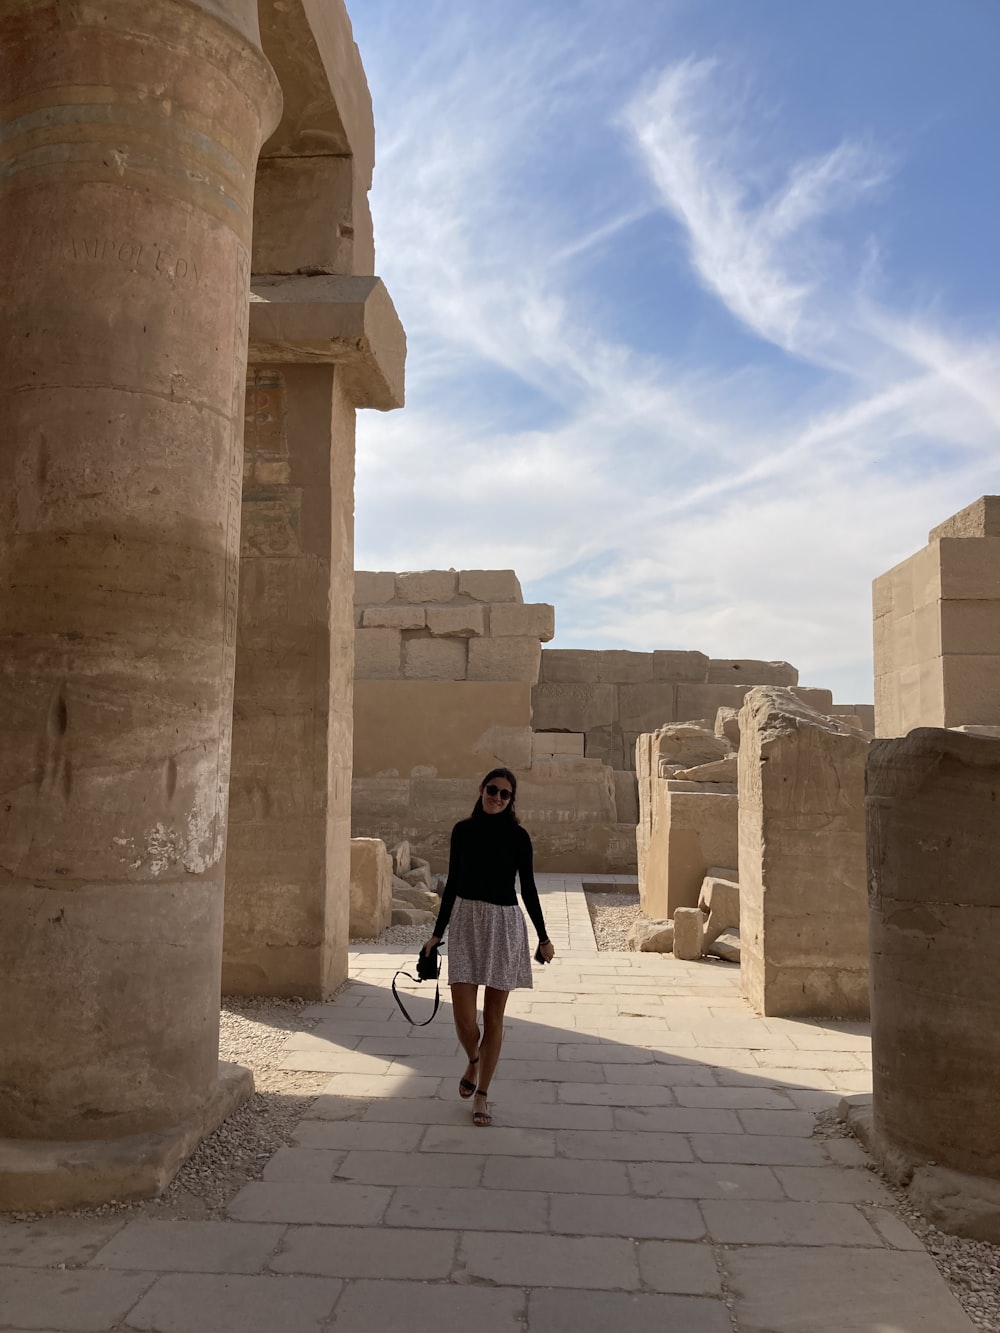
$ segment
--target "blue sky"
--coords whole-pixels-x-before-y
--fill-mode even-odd
[[[527,599],[556,605],[556,647],[691,648],[717,656],[786,659],[845,703],[871,700],[870,581],[923,544],[929,528],[982,494],[1000,491],[1000,268],[997,257],[1000,4],[993,0],[575,0],[365,0],[350,7],[375,106],[378,160],[372,197],[378,264],[409,335],[407,408],[359,415],[356,556],[359,569],[515,567]]]

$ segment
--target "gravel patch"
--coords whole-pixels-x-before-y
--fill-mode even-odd
[[[639,893],[613,892],[603,893],[587,890],[585,894],[597,945],[598,951],[629,952],[628,933],[639,914]]]
[[[896,1212],[922,1242],[971,1321],[981,1333],[1000,1333],[1000,1247],[989,1243],[950,1235],[940,1231],[913,1207],[906,1193],[881,1173],[872,1159],[868,1159],[866,1165],[881,1181],[893,1198]],[[816,1114],[816,1138],[853,1138],[849,1128],[832,1110]]]
[[[378,946],[389,951],[404,952],[412,948],[414,951],[424,944],[432,933],[432,927],[425,925],[396,925],[384,929],[376,939],[351,939],[350,944],[354,946]]]

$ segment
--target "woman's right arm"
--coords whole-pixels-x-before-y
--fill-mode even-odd
[[[457,824],[452,830],[450,846],[448,874],[440,908],[433,932],[433,937],[438,943],[442,939],[450,919],[460,880],[460,864],[461,858],[460,847],[461,839],[459,831],[461,825]]]

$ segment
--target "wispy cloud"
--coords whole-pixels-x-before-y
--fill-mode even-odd
[[[692,57],[646,73],[635,95],[635,69],[536,18],[490,44],[464,8],[460,22],[434,29],[434,41],[383,66],[367,57],[380,133],[375,212],[380,265],[409,332],[409,407],[386,418],[364,413],[359,428],[358,555],[364,567],[516,565],[529,596],[556,601],[559,643],[696,647],[720,656],[788,657],[817,683],[834,683],[859,698],[867,694],[870,579],[919,543],[923,529],[987,489],[1000,411],[1000,343],[950,329],[927,312],[893,308],[880,286],[877,239],[855,224],[859,207],[876,216],[892,197],[894,160],[873,141],[849,139],[789,158],[756,127],[760,105],[730,66]],[[710,303],[751,335],[736,358],[674,359],[609,331],[600,313],[615,296],[597,283],[606,254],[659,214],[665,255],[682,239],[690,272]],[[579,175],[599,169],[586,145],[600,135],[615,187],[568,194],[566,157],[577,154]],[[655,271],[669,309],[669,263]]]

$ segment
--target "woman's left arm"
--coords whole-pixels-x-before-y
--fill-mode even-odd
[[[517,864],[522,900],[538,936],[541,945],[553,948],[547,936],[546,928],[533,873],[533,850],[529,834],[522,828],[519,832],[518,860]]]

